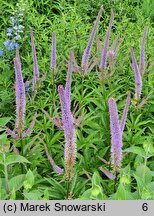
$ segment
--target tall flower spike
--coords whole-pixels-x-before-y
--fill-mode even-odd
[[[72,72],[72,65],[71,58],[68,62],[68,68],[66,81],[65,90],[66,95],[68,102],[69,110],[71,106],[71,97],[70,99],[71,95],[71,86]]]
[[[25,85],[23,79],[21,68],[21,64],[20,60],[19,51],[20,50],[16,49],[16,55],[14,61],[15,75],[16,85],[15,83],[16,99],[16,119],[15,128],[16,129],[12,130],[6,126],[4,126],[6,130],[7,133],[13,137],[11,138],[18,139],[22,139],[29,135],[31,132],[34,126],[36,120],[37,114],[35,114],[31,123],[27,131],[24,131],[25,123],[26,102],[25,91]]]
[[[92,46],[96,33],[97,29],[102,13],[102,7],[99,11],[98,15],[95,22],[94,26],[89,39],[88,42],[88,43],[85,49],[82,57],[82,61],[81,65],[82,69],[86,72],[88,68],[88,62],[91,52]]]
[[[104,71],[101,71],[106,69],[107,59],[107,57],[109,42],[111,30],[114,18],[114,14],[112,10],[110,20],[108,28],[105,39],[104,40],[104,47],[102,53],[100,65],[101,74],[102,72]],[[103,75],[102,73],[101,77]]]
[[[111,157],[112,161],[111,161],[113,168],[114,172],[118,172],[119,171],[121,167],[122,155],[122,133],[119,122],[118,117],[118,112],[115,100],[113,98],[109,98],[108,102],[109,106],[110,119],[110,123],[111,141]]]
[[[130,49],[132,61],[132,67],[134,71],[135,79],[135,98],[138,102],[139,101],[141,97],[142,85],[142,79],[139,69],[137,62],[135,57],[133,48]]]
[[[21,68],[20,58],[19,54],[19,50],[17,48],[16,52],[16,56],[14,60],[15,74],[16,84],[15,88],[16,92],[16,123],[15,127],[18,133],[18,135],[21,139],[25,124],[25,116],[26,106],[25,89],[23,79]]]
[[[56,34],[54,31],[52,34],[52,42],[51,57],[50,66],[53,71],[55,72],[56,70]]]
[[[144,75],[145,69],[145,45],[146,39],[148,32],[148,28],[146,27],[145,26],[144,31],[141,43],[140,50],[140,58],[139,69],[142,77],[143,73]]]
[[[65,141],[64,153],[65,167],[66,175],[68,179],[71,179],[73,174],[73,170],[75,162],[76,156],[76,145],[75,140],[76,142],[76,137],[74,123],[73,117],[71,112],[69,103],[68,102],[68,98],[65,90],[62,85],[59,85],[58,87],[58,91],[60,99],[62,114],[62,118],[63,126]]]
[[[125,125],[128,112],[129,106],[130,106],[131,98],[131,94],[132,93],[128,92],[126,101],[123,113],[122,118],[120,122],[121,133],[122,132],[123,133]]]
[[[33,31],[31,27],[30,31],[31,41],[32,50],[33,64],[33,82],[32,80],[33,88],[33,92],[35,88],[35,85],[37,81],[39,78],[39,71],[37,58],[36,53],[35,45]]]

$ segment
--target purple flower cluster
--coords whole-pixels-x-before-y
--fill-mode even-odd
[[[54,31],[52,34],[52,44],[51,55],[50,66],[51,68],[55,73],[56,69],[56,34]]]
[[[110,119],[110,123],[111,141],[111,155],[113,170],[115,173],[119,171],[121,167],[122,155],[122,138],[123,132],[125,125],[128,112],[129,107],[131,100],[131,96],[130,91],[127,96],[126,102],[122,117],[121,121],[119,122],[117,106],[115,101],[113,98],[109,98],[108,103],[109,107]]]
[[[58,90],[60,101],[62,114],[62,118],[59,117],[55,104],[54,105],[56,117],[55,118],[51,118],[49,114],[44,110],[42,109],[43,112],[51,122],[55,124],[56,126],[64,131],[65,142],[64,151],[65,171],[66,177],[68,180],[72,179],[72,178],[74,174],[74,168],[76,157],[76,134],[75,130],[80,124],[82,120],[83,116],[83,115],[80,116],[76,119],[71,111],[71,89],[72,69],[72,51],[70,54],[70,59],[68,62],[68,70],[67,74],[65,88],[61,85],[58,86]],[[50,155],[49,155],[47,147],[45,145],[45,148],[46,154],[49,160],[55,171],[61,174],[64,170],[59,167],[58,167]]]
[[[96,33],[97,29],[102,13],[102,7],[99,11],[99,12],[97,17],[93,28],[89,39],[86,47],[83,54],[82,59],[81,67],[84,71],[86,74],[89,66],[89,63],[88,63],[91,52],[92,46]]]
[[[18,49],[16,49],[16,56],[14,60],[15,75],[16,85],[15,83],[16,97],[16,121],[15,128],[16,129],[12,130],[6,126],[5,127],[6,130],[8,134],[12,136],[12,138],[17,139],[22,139],[28,136],[31,132],[34,126],[36,120],[37,114],[35,114],[31,123],[29,127],[26,131],[24,131],[25,127],[25,120],[26,106],[25,87],[22,74],[20,58]]]

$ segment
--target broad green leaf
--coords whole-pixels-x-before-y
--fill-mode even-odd
[[[91,193],[92,189],[89,189],[85,191],[79,198],[79,200],[89,200],[91,196]]]
[[[16,191],[20,189],[23,185],[23,183],[25,179],[25,175],[23,174],[16,176],[10,179],[9,184],[10,190],[13,191],[13,190]]]
[[[134,173],[134,176],[137,182],[137,189],[140,197],[138,198],[141,199],[143,189],[145,188],[146,190],[146,185],[143,180],[144,179],[142,179],[136,175]]]
[[[32,191],[28,193],[23,193],[25,198],[25,199],[30,200],[41,200],[42,198],[41,197],[41,193],[39,191],[35,190]]]
[[[152,180],[152,176],[151,172],[149,168],[143,164],[142,164],[136,168],[136,170],[135,175],[142,179],[146,184],[151,182]]]
[[[5,163],[8,165],[15,163],[30,163],[25,157],[18,155],[9,155],[6,159]]]
[[[29,170],[26,175],[26,178],[24,182],[24,187],[26,190],[31,189],[34,184],[34,175],[32,171],[30,170]]]
[[[0,127],[2,127],[7,124],[10,120],[12,118],[8,117],[2,117],[4,118],[0,118]]]
[[[126,200],[126,190],[124,186],[122,185],[124,184],[119,184],[116,194],[116,200]]]
[[[92,177],[92,186],[95,185],[100,185],[100,177],[98,173],[99,172],[94,172],[93,176]]]
[[[100,192],[101,194],[102,190],[100,186],[98,185],[93,185],[91,192],[91,196],[97,198],[97,197],[99,194]]]
[[[140,155],[140,156],[145,157],[145,151],[140,147],[136,146],[132,146],[132,147],[125,149],[124,152],[128,152]]]
[[[154,193],[154,181],[149,183],[148,182],[147,187],[149,191],[153,191]]]

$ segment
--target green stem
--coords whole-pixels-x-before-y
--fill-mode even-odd
[[[148,146],[145,157],[144,165],[143,174],[143,179],[145,183],[145,170],[146,172],[145,168],[146,170],[147,158],[148,154],[149,146]]]
[[[82,104],[84,96],[84,76],[82,74],[81,81],[81,98],[80,105],[82,108]]]
[[[115,193],[117,188],[116,187],[118,180],[118,175],[116,171],[115,173],[114,176],[115,174],[114,185],[114,193]]]
[[[54,101],[55,97],[54,98],[55,92],[55,79],[54,81],[55,77],[55,71],[53,70],[52,69],[51,74],[52,78],[51,76],[52,84],[53,92],[52,97],[52,101]]]
[[[8,175],[7,164],[5,162],[6,160],[5,153],[3,153],[4,166],[4,170],[5,180],[6,191],[8,195],[9,198],[10,196],[11,192],[10,194],[9,181]]]
[[[70,182],[71,181],[67,180],[66,184],[67,192],[66,197],[68,200],[69,194],[70,190],[69,192],[70,186],[69,188],[70,184]]]
[[[24,149],[23,140],[22,137],[20,141],[21,151],[21,156],[24,156]],[[21,172],[23,175],[24,171],[24,166],[21,162]]]

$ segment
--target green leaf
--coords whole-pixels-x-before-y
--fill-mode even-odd
[[[124,184],[119,184],[116,194],[116,200],[126,200],[126,191],[124,186],[122,185]]]
[[[10,179],[9,184],[10,190],[13,191],[13,190],[16,191],[20,189],[23,185],[23,183],[25,179],[25,175],[23,174],[21,175],[19,175],[14,177]]]
[[[47,188],[44,190],[44,195],[43,200],[49,200],[49,192]]]
[[[11,191],[11,195],[10,200],[15,200],[16,198],[16,193],[14,187]]]
[[[145,188],[146,190],[146,185],[142,179],[134,174],[134,176],[137,182],[137,186],[138,192],[140,196],[139,198],[141,199],[143,189]]]
[[[41,197],[41,193],[39,192],[40,191],[34,190],[28,193],[24,193],[24,195],[25,199],[30,200],[41,200],[42,198]]]
[[[141,147],[133,146],[132,147],[125,149],[124,152],[128,152],[140,155],[140,156],[145,157],[145,152]]]
[[[102,190],[100,186],[98,185],[93,185],[91,193],[91,196],[97,198],[97,197],[99,194],[100,192],[101,194]]]
[[[147,187],[149,190],[150,191],[154,192],[154,181],[149,183],[148,182]]]
[[[64,195],[66,195],[66,189],[57,181],[53,178],[48,179],[50,178],[46,178],[47,181],[59,192]]]
[[[26,180],[24,182],[24,187],[26,190],[31,189],[34,184],[34,176],[32,171],[30,170],[29,170],[26,175]]]
[[[142,179],[145,183],[150,183],[152,180],[152,176],[151,172],[149,168],[143,164],[142,164],[136,168],[136,170],[135,175]]]
[[[89,189],[85,191],[79,198],[79,200],[89,200],[91,196],[91,193],[92,189]]]
[[[5,163],[7,164],[5,165],[9,165],[15,163],[30,163],[25,157],[18,155],[9,155],[6,159]]]
[[[2,117],[4,118],[0,118],[0,127],[2,127],[7,124],[10,120],[12,118],[8,117]],[[4,130],[5,130],[5,129],[4,128]]]
[[[98,172],[94,172],[93,176],[92,177],[92,186],[95,185],[100,185],[100,177]]]

